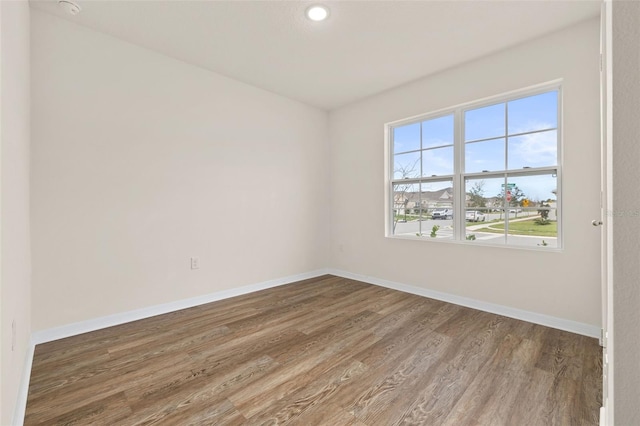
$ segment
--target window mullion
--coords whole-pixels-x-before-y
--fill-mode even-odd
[[[422,236],[423,231],[422,228],[423,223],[421,219],[422,217],[422,204],[421,200],[422,196],[422,187],[423,189],[422,179],[418,184],[418,189],[419,193],[418,196],[419,208],[418,213],[419,211],[418,230],[418,235]],[[423,121],[421,121],[419,127],[420,149],[419,161],[420,161],[420,173],[419,175],[421,179],[424,175],[423,166],[423,153],[424,155],[423,146]]]
[[[454,111],[454,177],[453,181],[454,191],[454,216],[453,220],[454,228],[454,240],[464,240],[465,226],[465,194],[464,183],[461,177],[464,170],[464,143],[463,139],[464,129],[463,111],[459,108]]]
[[[557,206],[556,210],[557,214],[557,247],[561,249],[563,240],[563,222],[562,218],[564,210],[562,206],[563,202],[562,177],[563,139],[563,123],[562,116],[563,106],[562,87],[557,88],[557,153],[556,162],[557,166],[556,171],[557,184],[556,189],[556,200]]]
[[[505,244],[509,243],[508,237],[509,231],[509,212],[510,210],[508,205],[507,196],[507,191],[509,191],[508,182],[508,173],[505,173],[504,190],[504,200],[503,200],[505,219],[505,237]],[[505,112],[505,128],[504,132],[505,138],[505,157],[504,161],[505,169],[508,170],[509,168],[508,158],[509,152],[509,135],[508,128],[509,124],[508,111],[508,100],[504,104]]]

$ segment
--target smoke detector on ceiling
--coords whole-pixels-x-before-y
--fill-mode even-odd
[[[75,16],[76,15],[81,11],[81,7],[76,3],[70,0],[58,0],[58,5],[64,10],[68,13]]]

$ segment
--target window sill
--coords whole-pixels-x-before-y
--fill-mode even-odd
[[[449,244],[467,246],[476,246],[484,248],[488,247],[495,248],[522,250],[527,251],[560,253],[564,252],[563,247],[526,246],[522,245],[516,245],[498,244],[479,240],[467,241],[455,240],[451,238],[444,237],[437,237],[433,238],[429,236],[421,236],[423,237],[407,235],[386,235],[385,238],[395,240],[403,240],[424,242],[428,244]]]

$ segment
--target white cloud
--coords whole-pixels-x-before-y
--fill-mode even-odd
[[[553,165],[557,164],[557,131],[549,131],[547,132],[536,133],[520,136],[515,138],[511,138],[509,142],[509,169],[527,166],[532,167]]]

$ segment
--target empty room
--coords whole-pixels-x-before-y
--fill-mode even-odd
[[[0,209],[1,387],[0,424],[193,425],[640,425],[640,336],[640,168],[640,1],[210,1],[4,0],[0,2]]]

